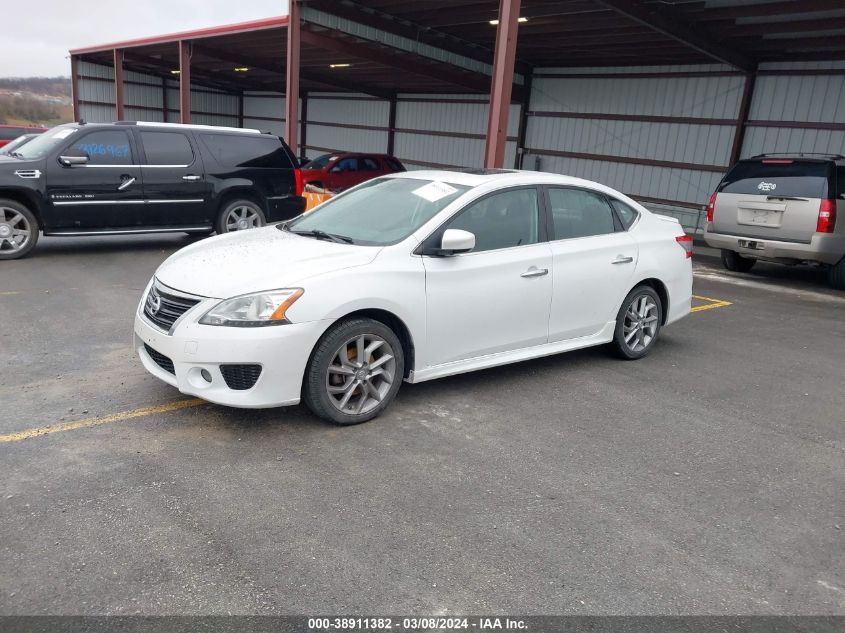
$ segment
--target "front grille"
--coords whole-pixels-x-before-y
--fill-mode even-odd
[[[261,365],[255,364],[228,364],[226,365],[220,365],[220,370],[227,385],[230,389],[237,390],[246,390],[252,388],[257,381],[261,373],[262,369]]]
[[[158,283],[154,283],[151,287],[144,304],[144,313],[146,317],[164,331],[168,332],[177,319],[182,316],[185,312],[199,303],[201,299],[175,295],[164,290]]]
[[[144,348],[153,361],[163,369],[171,374],[175,375],[175,370],[173,362],[170,358],[160,353],[152,348],[148,345],[144,343]]]

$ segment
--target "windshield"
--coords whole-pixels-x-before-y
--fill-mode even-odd
[[[26,143],[33,139],[37,135],[22,135],[11,141],[0,150],[0,154],[6,155],[10,154]]]
[[[296,233],[322,232],[351,239],[355,244],[374,245],[385,245],[398,242],[409,236],[453,201],[467,191],[469,187],[425,179],[407,178],[381,178],[369,181],[339,196],[323,203],[313,211],[288,223],[284,228]]]
[[[330,161],[335,157],[331,154],[326,154],[318,157],[305,164],[302,168],[307,169],[320,170],[326,167]]]
[[[26,160],[33,160],[43,158],[78,130],[76,127],[60,126],[47,131],[23,145],[16,150],[16,156]]]

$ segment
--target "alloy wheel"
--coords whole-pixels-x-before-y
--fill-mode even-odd
[[[263,226],[263,221],[260,215],[254,208],[244,205],[239,205],[229,210],[226,217],[226,227],[228,232],[255,228]]]
[[[33,228],[25,216],[16,210],[8,207],[0,207],[0,252],[16,252],[22,250],[29,242],[32,236]]]
[[[388,394],[395,379],[396,365],[395,353],[387,341],[375,334],[363,334],[348,340],[337,349],[327,369],[325,385],[330,401],[337,410],[345,414],[358,415],[365,414],[376,408]]]
[[[644,294],[635,297],[630,303],[625,313],[623,328],[624,343],[631,352],[640,352],[648,348],[655,338],[658,327],[658,316],[659,312],[657,304],[651,296]]]

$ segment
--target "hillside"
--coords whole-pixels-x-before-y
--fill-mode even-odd
[[[0,78],[0,124],[17,124],[50,126],[72,120],[71,83],[68,77],[31,77],[27,78]]]

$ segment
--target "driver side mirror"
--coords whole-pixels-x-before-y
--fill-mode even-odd
[[[89,155],[84,151],[76,149],[69,149],[59,157],[59,163],[66,167],[71,167],[77,165],[84,165],[88,163],[90,159]]]
[[[472,251],[475,247],[476,243],[476,236],[471,232],[459,229],[447,229],[442,236],[439,252],[439,256],[451,256]]]

